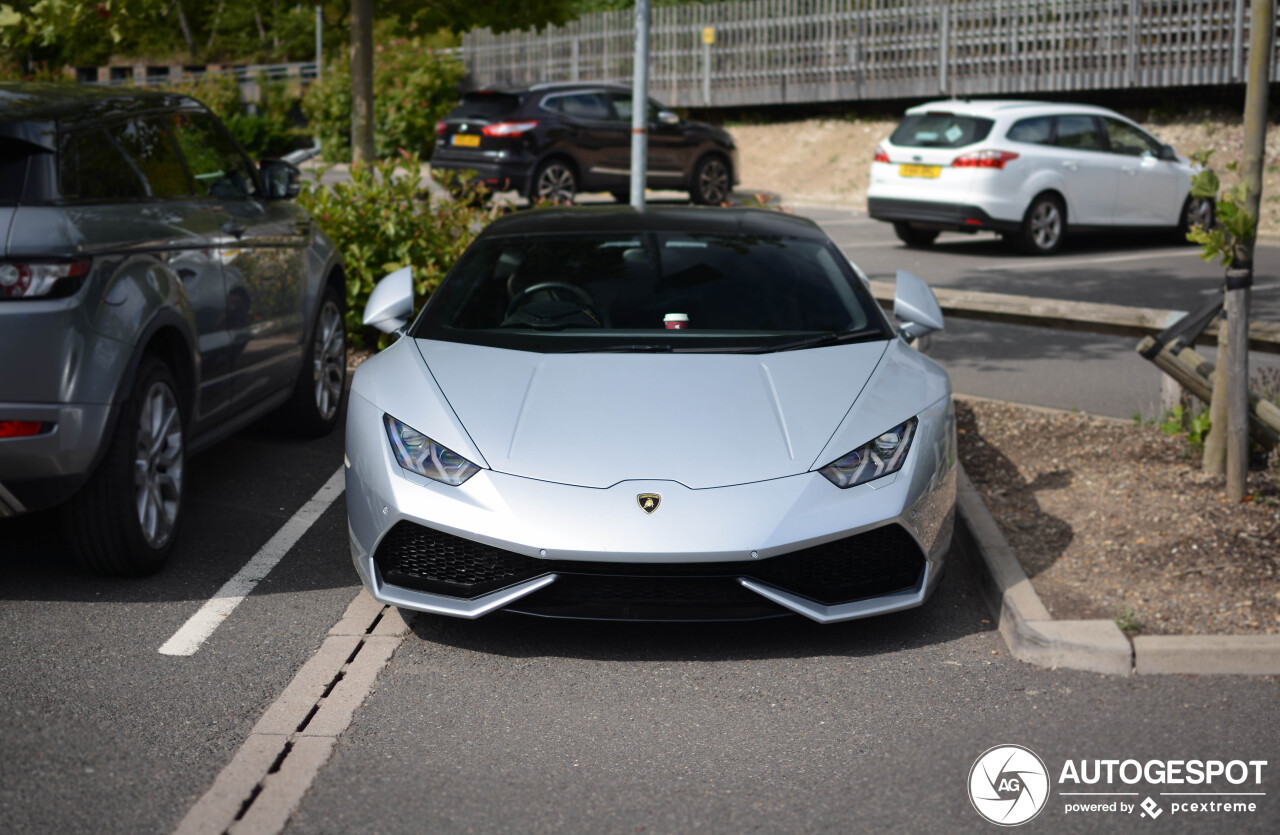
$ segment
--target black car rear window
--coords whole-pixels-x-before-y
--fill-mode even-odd
[[[518,95],[504,93],[480,91],[465,94],[457,106],[452,110],[447,118],[451,119],[466,118],[500,121],[511,115],[519,108],[521,101]]]
[[[897,147],[928,147],[951,148],[962,147],[981,141],[987,137],[994,123],[992,119],[931,112],[907,116],[890,137],[890,142]]]

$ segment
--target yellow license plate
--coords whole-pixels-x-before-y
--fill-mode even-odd
[[[940,177],[941,167],[942,166],[901,164],[900,167],[900,176],[905,177],[936,178]]]
[[[481,137],[477,135],[458,134],[454,134],[452,138],[452,145],[456,147],[479,147],[481,141]]]

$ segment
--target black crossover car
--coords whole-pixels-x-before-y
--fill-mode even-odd
[[[459,104],[436,126],[436,143],[431,162],[438,169],[472,171],[492,190],[516,190],[530,199],[570,203],[578,192],[609,191],[620,201],[627,201],[630,181],[632,95],[629,87],[607,84],[571,83],[510,90],[480,90],[465,94]],[[647,188],[688,191],[694,203],[717,205],[725,201],[737,179],[737,151],[731,134],[712,125],[685,121],[650,98],[648,112]]]
[[[185,499],[185,458],[270,411],[279,411],[284,428],[304,437],[328,433],[338,421],[346,373],[343,313],[346,288],[339,253],[292,198],[298,193],[298,169],[280,160],[253,163],[214,115],[193,99],[178,95],[65,86],[0,84],[0,357],[0,518],[61,503],[68,542],[84,564],[112,574],[143,574],[160,568],[174,546]]]

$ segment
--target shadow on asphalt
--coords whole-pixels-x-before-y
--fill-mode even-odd
[[[170,564],[155,575],[139,578],[103,577],[79,567],[60,537],[62,520],[57,509],[0,520],[0,600],[135,602],[207,599],[248,561],[342,464],[344,427],[341,422],[327,438],[302,441],[286,434],[268,417],[188,460],[184,516]],[[340,497],[297,546],[309,549],[302,559],[278,566],[260,592],[281,593],[350,586],[359,581],[350,562],[345,522],[345,503]]]
[[[970,634],[993,630],[970,569],[959,549],[953,547],[946,572],[932,597],[921,608],[840,624],[820,625],[799,616],[735,623],[671,623],[562,620],[498,613],[473,621],[415,613],[411,620],[411,635],[423,641],[480,653],[515,658],[571,658],[602,661],[745,661],[780,658],[851,657],[874,656],[922,646],[944,644]]]
[[[945,332],[932,334],[925,354],[950,368],[961,366],[976,372],[1005,372],[1024,367],[1028,360],[1066,360],[1083,363],[1093,360],[1104,361],[1127,355],[1134,350],[1138,340],[1125,337],[1086,334],[1083,339],[1079,332],[1049,330],[1027,326],[981,323],[954,318],[948,321]]]
[[[1078,233],[1068,235],[1056,255],[1043,256],[1050,259],[1074,256],[1102,256],[1127,254],[1137,250],[1159,248],[1184,248],[1194,250],[1193,246],[1175,233],[1165,230],[1142,230],[1134,232],[1118,232]],[[950,237],[936,242],[923,250],[959,256],[1004,259],[1034,259],[1038,257],[1021,251],[1002,238],[988,233],[975,233],[973,237],[960,239]]]

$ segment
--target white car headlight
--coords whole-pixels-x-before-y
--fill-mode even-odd
[[[461,485],[478,471],[479,467],[456,453],[389,415],[384,415],[384,421],[395,458],[402,468],[439,482],[454,486]]]
[[[819,472],[836,486],[843,489],[867,482],[898,471],[904,462],[918,422],[916,418],[912,418],[819,470]]]

